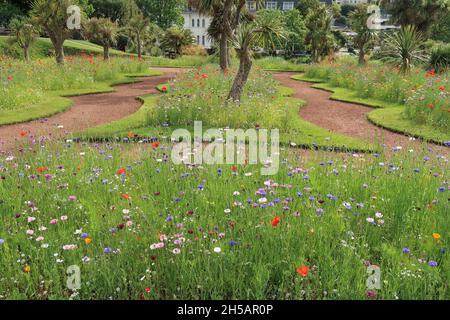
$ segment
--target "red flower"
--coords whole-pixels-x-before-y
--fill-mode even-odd
[[[303,265],[299,267],[296,270],[297,273],[302,277],[307,277],[309,273],[310,269],[308,266]]]
[[[432,109],[433,107],[434,109],[434,106],[431,102],[429,105],[428,103],[428,108]]]
[[[233,171],[237,171],[239,169],[235,166],[234,166],[230,169]]]
[[[204,74],[202,74],[202,78],[207,79],[208,77],[208,75]]]
[[[7,78],[8,81],[12,81],[13,79],[12,75],[8,75]]]
[[[119,175],[124,175],[126,173],[126,169],[125,168],[121,168],[117,170],[116,174]]]
[[[44,166],[40,167],[38,167],[37,171],[39,172],[37,173],[42,173],[46,171],[48,171],[48,167]]]
[[[164,93],[165,92],[167,91],[167,86],[162,86],[161,89]]]
[[[156,141],[157,142],[153,142],[151,145],[153,149],[155,149],[159,147],[160,146],[160,142]]]
[[[121,197],[122,199],[129,200],[130,198],[131,197],[127,194],[122,194]]]
[[[21,131],[20,134],[21,137],[26,137],[28,134],[28,132],[26,131]]]
[[[147,288],[149,287],[145,288],[145,292],[148,293],[152,292],[151,291],[151,288]]]
[[[271,223],[273,227],[275,227],[280,223],[281,219],[281,217],[279,216],[275,216],[277,217],[273,218]]]
[[[445,89],[445,87],[444,86],[440,86],[438,89],[441,91],[444,91]]]
[[[137,136],[135,133],[131,132],[130,132],[126,135],[130,138],[133,138]]]

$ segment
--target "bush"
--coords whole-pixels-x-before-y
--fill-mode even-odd
[[[450,44],[443,44],[438,46],[432,50],[430,58],[429,67],[437,71],[438,72],[444,72],[450,69]]]
[[[184,46],[182,49],[182,55],[197,56],[207,56],[207,52],[205,48],[203,46],[192,44],[193,45]]]

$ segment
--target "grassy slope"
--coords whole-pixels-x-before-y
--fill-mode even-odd
[[[409,135],[418,138],[437,143],[442,143],[450,140],[450,134],[436,129],[427,125],[418,124],[413,121],[403,118],[402,113],[405,107],[400,104],[396,104],[370,98],[364,98],[358,97],[355,91],[344,88],[333,87],[319,79],[313,79],[306,77],[303,75],[296,75],[291,77],[291,79],[316,83],[318,83],[312,86],[319,89],[326,90],[333,93],[330,99],[359,104],[375,108],[378,108],[368,114],[368,120],[377,125],[392,131]]]
[[[112,87],[114,85],[130,83],[138,81],[132,77],[143,76],[157,76],[162,74],[159,71],[149,70],[147,74],[135,74],[123,75],[123,77],[115,81],[101,82],[94,83],[92,87],[88,88],[51,91],[47,93],[47,98],[39,103],[20,110],[16,110],[0,111],[0,125],[5,125],[25,122],[47,117],[65,111],[70,108],[73,104],[71,100],[66,97],[115,91]]]

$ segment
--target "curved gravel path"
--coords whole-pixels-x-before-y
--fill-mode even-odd
[[[331,93],[324,90],[313,88],[311,83],[290,79],[291,76],[299,73],[289,72],[275,72],[272,76],[283,85],[295,89],[294,97],[306,101],[306,105],[300,109],[299,115],[304,119],[319,126],[329,130],[377,144],[384,144],[389,147],[402,146],[403,148],[408,147],[420,147],[424,143],[418,140],[412,141],[408,136],[390,131],[377,126],[368,121],[367,114],[375,109],[362,105],[337,101],[330,99]],[[446,154],[449,154],[449,148],[432,144],[427,145]]]
[[[147,94],[158,93],[155,86],[167,82],[178,73],[186,69],[162,68],[151,68],[164,73],[162,76],[139,78],[140,82],[114,86],[114,92],[85,95],[70,98],[74,103],[72,107],[66,111],[55,115],[45,120],[37,120],[29,122],[11,125],[0,126],[0,152],[12,149],[18,142],[23,140],[20,135],[21,132],[27,132],[30,139],[41,139],[41,137],[52,138],[62,137],[68,134],[120,119],[129,115],[135,112],[140,108],[142,104],[136,97]]]

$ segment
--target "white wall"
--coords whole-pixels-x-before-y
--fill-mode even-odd
[[[203,16],[196,12],[183,12],[184,24],[184,28],[190,30],[193,34],[194,38],[194,42],[208,49],[212,47],[212,43],[207,34],[207,30],[211,22],[211,18],[207,16]],[[194,27],[192,23],[194,19]]]

